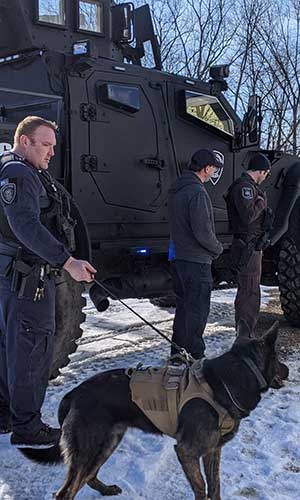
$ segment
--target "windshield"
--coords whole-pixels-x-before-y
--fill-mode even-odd
[[[234,135],[234,125],[232,120],[217,97],[208,95],[200,94],[189,91],[185,91],[185,111],[188,116],[200,122],[204,122],[232,136]]]

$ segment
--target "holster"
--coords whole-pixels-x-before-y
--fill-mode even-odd
[[[240,238],[234,238],[230,251],[231,261],[231,266],[232,270],[239,273],[243,271],[247,266],[255,250],[256,244],[256,239],[246,242]]]
[[[11,284],[11,292],[18,292],[18,298],[23,298],[34,299],[35,293],[39,283],[40,269],[41,265],[37,264],[30,265],[22,260],[16,257],[13,263],[12,279]]]

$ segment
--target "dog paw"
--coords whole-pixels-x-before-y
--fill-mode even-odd
[[[110,496],[117,495],[122,493],[122,489],[119,486],[115,485],[109,485],[111,486],[106,486],[106,490],[104,494],[108,496]]]

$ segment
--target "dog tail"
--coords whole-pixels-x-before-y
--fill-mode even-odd
[[[19,451],[27,458],[35,462],[46,465],[47,464],[56,464],[62,462],[63,458],[59,444],[57,444],[50,448],[43,449],[25,448],[19,448]]]

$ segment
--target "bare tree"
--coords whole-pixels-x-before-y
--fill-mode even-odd
[[[300,0],[272,1],[260,0],[149,0],[155,27],[161,50],[164,70],[194,78],[207,79],[209,69],[213,64],[231,63],[232,70],[229,82],[230,86],[228,96],[235,110],[242,114],[246,108],[250,95],[256,93],[261,96],[264,119],[263,124],[263,147],[282,148],[297,154],[300,150],[299,122],[300,116],[300,60],[299,47],[300,25]],[[135,6],[147,3],[143,0],[135,0]]]
[[[267,145],[276,144],[280,148],[290,151],[296,155],[299,151],[299,130],[298,132],[300,105],[300,62],[299,45],[300,23],[300,3],[296,0],[288,0],[285,4],[278,2],[272,4],[272,8],[269,9],[265,24],[261,25],[257,30],[260,44],[256,43],[256,51],[263,64],[264,71],[261,80],[261,87],[265,87],[268,91],[265,100],[265,109],[273,125],[273,134],[268,133],[268,140]]]
[[[164,69],[171,72],[197,78],[203,78],[207,76],[209,67],[214,64],[219,63],[221,58],[226,55],[235,30],[230,19],[233,2],[229,0],[150,0],[149,4],[151,8],[155,26],[155,30],[158,35]],[[140,5],[146,2],[137,0],[135,4]]]

